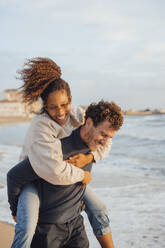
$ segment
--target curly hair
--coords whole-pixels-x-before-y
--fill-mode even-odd
[[[37,101],[39,97],[41,97],[44,103],[44,105],[47,100],[47,98],[50,93],[57,90],[66,90],[68,96],[70,96],[70,88],[67,82],[60,78],[62,73],[60,67],[52,60],[48,58],[40,57],[35,57],[37,58],[28,59],[26,63],[25,62],[24,67],[22,70],[18,71],[19,76],[20,75],[19,79],[20,79],[25,83],[20,87],[22,88],[23,98],[23,102],[28,104],[32,104],[33,102]]]
[[[114,129],[115,130],[119,130],[123,123],[123,115],[120,107],[112,101],[112,102],[102,100],[97,104],[98,103],[93,103],[89,105],[86,111],[85,118],[86,121],[89,116],[93,121],[93,124],[95,127],[99,125],[102,122],[106,120],[108,120],[110,123],[110,127]]]

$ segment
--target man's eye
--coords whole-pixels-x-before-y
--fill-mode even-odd
[[[103,133],[102,135],[104,138],[108,138],[108,135]]]

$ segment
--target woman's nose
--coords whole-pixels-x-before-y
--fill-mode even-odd
[[[58,109],[57,113],[61,115],[65,113],[64,112],[63,108],[58,108]]]

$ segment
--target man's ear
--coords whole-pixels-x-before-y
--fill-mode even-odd
[[[85,127],[88,129],[90,129],[93,125],[93,120],[89,117],[88,117],[85,123]]]

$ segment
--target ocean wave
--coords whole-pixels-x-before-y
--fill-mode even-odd
[[[152,115],[154,116],[145,116],[141,118],[131,119],[127,118],[123,126],[119,132],[118,133],[119,136],[124,134],[142,138],[146,138],[154,140],[165,140],[165,115],[162,115],[158,117],[157,115]]]
[[[121,142],[125,142],[127,145],[129,141],[131,145],[141,142],[149,144],[147,143],[151,142],[157,142],[159,144],[160,141],[160,145],[164,145],[165,143],[165,137],[161,136],[155,136],[157,135],[151,136],[143,134],[140,135],[134,132],[128,132],[130,133],[120,134],[120,136],[116,137],[116,141],[117,140]]]
[[[0,159],[0,183],[3,185],[7,184],[6,183],[6,174],[9,169],[13,167],[17,163],[19,159],[19,155],[21,150],[20,147],[14,146],[4,145],[0,145],[1,156]]]
[[[7,197],[7,188],[5,187],[1,189],[0,190],[0,220],[3,221],[13,224],[14,224],[14,221],[12,220],[11,213],[8,202]]]
[[[0,135],[1,139],[0,140],[0,144],[10,145],[17,146],[15,145],[20,146],[23,144],[24,138],[28,128],[29,124],[30,123],[18,123],[8,126],[1,126],[0,131]]]

